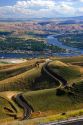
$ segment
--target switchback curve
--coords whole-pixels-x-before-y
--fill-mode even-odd
[[[31,112],[34,112],[34,110],[31,105],[29,105],[27,101],[26,101],[22,95],[23,94],[17,94],[15,98],[15,96],[12,97],[13,101],[19,105],[24,111],[23,115],[23,119],[22,117],[21,120],[25,120],[29,118],[30,118],[31,114]]]

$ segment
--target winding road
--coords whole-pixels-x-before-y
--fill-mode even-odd
[[[45,124],[40,124],[43,125],[83,125],[83,115],[82,117],[76,118],[72,118],[68,120],[61,121],[57,122],[54,122],[50,123],[52,122]],[[60,86],[64,85],[65,86],[68,84],[66,80],[62,77],[51,70],[49,69],[48,65],[50,62],[50,61],[46,63],[43,67],[44,72],[45,72],[51,77],[55,80],[58,80],[60,84],[59,89],[60,87]]]
[[[16,103],[24,110],[24,112],[22,120],[24,120],[30,118],[31,114],[31,112],[35,112],[34,111],[31,105],[29,105],[27,101],[26,101],[22,95],[22,92],[21,94],[17,94],[17,96],[13,97],[13,99],[15,102]],[[60,85],[59,87],[63,85],[66,86],[67,85],[67,81],[63,78],[57,74],[53,72],[49,69],[48,64],[50,62],[46,63],[43,67],[44,72],[46,73],[55,80],[59,81]]]
[[[8,108],[10,107],[3,106],[3,108],[5,111],[6,115],[7,115],[14,118],[14,119],[25,120],[30,118],[32,112],[34,112],[34,110],[31,105],[29,105],[27,101],[25,99],[22,94],[24,93],[19,93],[21,94],[14,95],[11,97],[12,101],[16,104],[21,108],[23,109],[23,114],[22,118],[20,117],[19,119],[18,114],[18,110],[16,106],[8,99],[5,98],[1,96],[0,97],[1,98],[7,101],[10,105],[12,109]]]
[[[16,94],[18,95],[12,97],[12,99],[17,105],[18,103],[18,106],[22,108],[24,112],[23,114],[23,118],[22,116],[21,120],[25,120],[30,118],[31,114],[31,112],[34,112],[34,110],[31,105],[28,104],[28,103],[24,98],[21,92],[20,94]],[[67,85],[67,81],[57,74],[53,72],[49,69],[48,64],[50,62],[46,62],[48,63],[45,63],[43,67],[42,66],[43,71],[56,81],[56,80],[59,81],[60,85],[59,87],[63,85],[66,86]]]
[[[15,98],[14,96],[12,97],[13,101],[19,105],[24,111],[23,118],[20,120],[25,120],[30,118],[31,114],[31,112],[34,112],[33,107],[32,109],[31,105],[29,105],[27,101],[26,101],[22,95],[22,92],[21,94],[17,94],[17,96]]]
[[[30,104],[28,104],[28,103],[23,96],[21,92],[20,94],[16,94],[18,95],[12,97],[12,100],[17,104],[18,104],[19,107],[23,109],[24,113],[23,114],[23,118],[22,116],[21,120],[25,120],[30,118],[31,114],[31,112],[34,112],[34,110]],[[43,67],[42,66],[43,71],[56,81],[56,80],[59,81],[60,84],[59,87],[63,85],[66,86],[67,85],[67,81],[63,78],[57,74],[51,71],[48,66],[49,65],[47,64],[51,62],[46,62],[48,63],[45,63]]]
[[[35,112],[34,111],[33,107],[29,104],[28,103],[25,99],[22,94],[24,93],[22,93],[12,96],[12,98],[11,98],[19,107],[23,109],[23,117],[19,120],[25,120],[30,118],[31,114],[31,112]],[[62,77],[56,73],[51,70],[48,65],[50,62],[51,61],[49,61],[45,63],[42,68],[43,71],[52,78],[55,80],[53,81],[57,81],[61,84],[57,87],[60,88],[61,86],[65,86],[64,87],[68,84],[66,80]],[[17,112],[16,108],[14,108],[13,104],[12,106],[15,111],[16,112]],[[6,110],[9,110],[7,107]],[[50,124],[49,124],[47,125],[52,125]],[[11,116],[11,113],[10,114]]]
[[[61,85],[66,86],[68,84],[66,80],[62,77],[56,73],[49,69],[48,65],[50,62],[50,61],[46,63],[43,67],[43,71],[55,80],[59,81],[60,84],[59,88]]]

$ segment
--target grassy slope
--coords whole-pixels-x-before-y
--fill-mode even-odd
[[[4,107],[8,107],[9,109],[13,109],[12,108],[8,102],[8,101],[1,97],[0,98],[0,119],[1,119],[5,118],[3,119],[8,118],[8,115],[5,114],[8,112],[5,112]]]
[[[21,121],[16,121],[10,122],[12,121],[6,123],[8,124],[5,125],[12,125],[10,124],[15,125],[36,125],[43,124],[41,125],[48,123],[54,122],[62,120],[65,120],[66,118],[66,120],[70,118],[71,116],[71,118],[74,117],[78,117],[79,114],[79,116],[83,115],[83,109],[79,110],[75,110],[72,112],[73,111],[66,112],[68,113],[64,115],[60,114],[48,116],[34,119],[27,120]]]
[[[5,121],[7,124],[7,121],[15,120],[14,119],[15,114],[17,118],[19,118],[23,116],[23,109],[21,108],[15,103],[14,104],[13,100],[9,97],[12,96],[18,93],[19,92],[0,92],[0,103],[1,101],[0,108],[0,124],[3,123],[1,124],[5,124]],[[8,109],[5,109],[6,108]]]
[[[0,64],[0,70],[3,70],[17,65],[18,64]]]
[[[33,107],[35,110],[36,111],[42,111],[42,112],[46,111],[48,116],[48,112],[50,114],[54,113],[55,115],[58,112],[65,112],[69,110],[79,109],[83,108],[83,98],[82,100],[81,96],[83,93],[82,89],[83,87],[83,83],[81,79],[81,82],[78,82],[76,88],[75,92],[79,95],[78,96],[77,98],[70,97],[67,95],[60,97],[56,96],[56,89],[52,89],[42,90],[37,91],[25,92],[23,95],[26,99]],[[44,76],[41,71],[42,65],[38,68],[36,67],[30,70],[7,79],[0,81],[0,89],[3,90],[11,90],[9,91],[16,90],[29,90],[31,86],[31,82],[35,82],[33,83],[38,86],[46,85],[47,89],[48,88],[48,84],[51,83],[47,77],[43,78]],[[74,79],[78,78],[77,77],[80,73],[79,67],[70,65],[69,64],[65,64],[61,66],[60,64],[58,67],[59,73],[63,73],[60,75],[63,75],[64,73],[66,79],[70,80],[70,78]],[[80,59],[79,61],[83,62],[83,58],[81,57],[75,58],[77,57],[72,57],[74,58],[67,58],[66,62],[68,63],[71,62],[75,61],[77,62],[79,58]],[[54,63],[50,65],[52,69],[52,67],[53,67],[52,71],[54,68],[55,67],[56,69],[56,63],[52,62]],[[8,70],[16,67],[12,66],[14,67],[9,67],[9,69]],[[64,59],[60,59],[64,62],[66,60]],[[20,65],[22,65],[21,67],[24,67],[24,63]],[[46,114],[46,113],[42,115],[45,116]],[[79,87],[79,92],[77,92],[78,90]],[[33,81],[37,80],[36,81],[36,82]],[[73,77],[72,75],[73,72]],[[21,66],[17,66],[19,67]],[[39,80],[40,78],[40,82]]]
[[[60,58],[57,59],[59,60],[66,63],[77,62],[83,62],[83,56],[77,56],[73,57],[68,57],[64,58],[66,57]]]
[[[0,70],[0,78],[4,80],[1,80],[0,83],[0,89],[1,91],[6,90],[20,90],[24,89],[24,90],[28,89],[27,90],[31,88],[32,89],[33,89],[32,86],[34,86],[36,90],[37,88],[38,90],[38,83],[40,88],[40,85],[43,90],[44,86],[43,88],[44,84],[46,86],[45,88],[53,87],[46,84],[49,83],[51,86],[50,81],[51,83],[50,79],[46,78],[44,78],[45,76],[45,74],[42,74],[41,69],[42,68],[34,68],[28,71],[26,71],[26,68],[30,67],[29,66],[34,64],[37,60],[32,60],[31,62],[31,60],[26,63],[25,63],[18,65],[10,67],[7,69]],[[70,65],[66,66],[56,66],[56,61],[54,61],[50,66],[53,71],[54,69],[56,73],[57,72],[66,79],[72,82],[72,80],[77,79],[75,78],[80,78],[81,73],[80,72],[79,68],[75,66]],[[68,58],[66,59],[68,63],[68,59],[69,60],[75,61],[75,58],[77,62],[77,58],[73,57],[74,58]],[[81,62],[82,61],[82,57],[78,57],[78,60],[79,58]],[[62,62],[64,59],[64,57],[63,59]],[[83,75],[83,72],[82,73]]]
[[[35,119],[31,120],[18,122],[5,122],[9,124],[9,123],[12,124],[34,125],[35,122],[35,124],[39,123],[53,121],[58,119],[62,119],[70,117],[79,115],[83,114],[83,111],[78,109],[83,109],[83,98],[78,100],[71,97],[68,97],[67,95],[60,97],[56,96],[56,89],[48,89],[50,90],[46,89],[48,90],[44,90],[28,92],[24,93],[23,95],[28,102],[33,106],[36,112],[39,111],[42,113],[40,114],[34,114],[33,113],[32,118],[34,117],[38,117],[42,116],[46,118],[43,118]],[[1,110],[0,116],[1,114],[0,119],[7,118],[9,117],[4,114],[6,113],[3,113],[1,106],[0,108],[0,112]],[[12,94],[11,92],[7,92],[2,94],[5,98],[6,95],[7,97],[11,95],[9,94],[13,95]],[[60,114],[64,112],[70,112],[68,113],[64,116],[63,116]],[[4,101],[4,102],[6,106],[10,107],[10,109],[11,109],[10,105],[6,104],[8,103]],[[3,103],[3,100],[1,100],[2,101]],[[78,110],[76,111],[73,110]],[[56,114],[59,113],[58,115]],[[2,116],[3,114],[3,118]]]
[[[50,83],[49,82],[49,78],[44,78],[46,77],[42,74],[41,70],[42,66],[41,66],[38,68],[36,67],[30,70],[25,72],[13,77],[5,79],[5,80],[0,81],[0,90],[3,91],[11,90],[9,91],[14,90],[25,90],[36,89],[41,86],[41,88],[45,86],[48,88]],[[34,85],[34,89],[33,87]]]
[[[28,61],[25,66],[25,64],[23,65],[18,66],[20,65],[16,66],[15,66],[2,70],[0,70],[0,80],[6,79],[6,78],[15,76],[19,74],[28,70],[28,68],[32,67],[32,66],[31,62],[29,65],[28,63]]]
[[[82,76],[80,82],[77,82],[77,84],[74,91],[75,91],[76,95],[77,95],[76,98],[66,95],[61,97],[56,96],[56,89],[43,90],[34,92],[32,91],[33,92],[28,92],[24,93],[24,96],[29,103],[33,106],[36,111],[56,110],[52,112],[56,112],[54,113],[59,112],[64,112],[68,110],[80,109],[83,108],[83,98],[79,95],[83,94],[83,85],[82,78],[83,78]],[[80,70],[80,67],[66,64],[62,63],[60,63],[63,64],[63,65],[58,64],[60,65],[58,67],[57,65],[59,71],[57,71],[58,73],[59,72],[61,76],[64,76],[65,74],[65,78],[68,80],[71,80],[71,82],[74,78],[74,80],[78,78],[79,80],[80,76],[81,75],[83,75],[83,71],[81,74]],[[83,61],[81,57],[80,58],[79,56],[77,60],[77,58],[73,58],[71,59],[70,57],[70,61],[71,60],[70,62],[74,61],[78,62],[79,57],[81,62]],[[54,63],[50,65],[53,71],[54,67],[55,69],[56,67],[55,62],[52,62]],[[78,94],[77,91],[77,90],[79,90]],[[55,70],[56,72],[56,68]],[[68,61],[67,62],[68,64]]]
[[[34,69],[27,71],[16,76],[9,78],[8,78],[4,80],[0,81],[0,89],[1,87],[3,91],[6,90],[18,90],[29,89],[29,85],[27,84],[29,84],[28,80],[31,78],[35,79],[33,78],[36,77],[37,77],[39,73],[39,70],[35,70],[37,69],[35,67]]]
[[[33,92],[27,92],[23,94],[23,95],[28,102],[34,107],[35,111],[42,111],[55,110],[56,114],[58,112],[64,112],[70,110],[78,109],[83,108],[83,103],[82,103],[80,99],[79,101],[81,102],[79,102],[75,99],[72,97],[66,96],[68,95],[62,96],[60,97],[56,96],[56,89],[51,89],[49,90],[44,90]]]
[[[19,64],[10,65],[10,67],[6,68],[7,66],[4,65],[2,70],[0,70],[0,80],[3,80],[7,78],[12,77],[22,73],[33,67],[36,61],[35,59],[34,60],[28,60],[27,62],[21,63]],[[6,68],[6,69],[5,68]]]
[[[79,78],[80,78],[83,73],[81,72],[80,71],[80,67],[68,64],[63,63],[59,61],[54,61],[50,63],[48,64],[50,65],[48,65],[50,69],[61,76],[67,80],[67,81],[72,82],[72,79],[74,82],[74,79]]]

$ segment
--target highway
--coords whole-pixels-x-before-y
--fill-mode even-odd
[[[52,122],[45,124],[39,124],[42,125],[83,125],[83,116],[76,118],[72,118],[68,120],[60,121],[56,122]]]

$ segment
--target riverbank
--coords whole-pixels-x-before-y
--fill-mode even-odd
[[[70,55],[75,56],[77,54],[78,55],[82,55],[83,54],[83,50],[81,49],[72,47],[65,45],[59,41],[57,37],[59,36],[53,36],[51,35],[47,37],[48,44],[62,48],[66,50],[65,55],[72,56]],[[63,56],[63,53],[62,54]]]
[[[16,59],[10,58],[12,59],[0,59],[0,64],[11,63],[15,64],[22,63],[28,61],[25,59]]]
[[[1,59],[6,58],[6,59],[11,58],[12,60],[12,58],[16,59],[25,58],[23,59],[28,58],[43,58],[41,57],[46,58],[47,56],[47,58],[51,56],[51,57],[54,56],[67,57],[76,56],[83,55],[83,50],[78,48],[69,47],[69,46],[63,44],[59,41],[58,40],[57,36],[49,35],[49,37],[48,35],[46,39],[47,43],[48,47],[49,46],[48,48],[42,51],[33,51],[29,50],[27,51],[23,50],[10,52],[11,51],[8,52],[4,51],[6,52],[0,51],[0,58],[3,58]],[[52,50],[49,48],[50,47],[54,47],[54,49]]]

